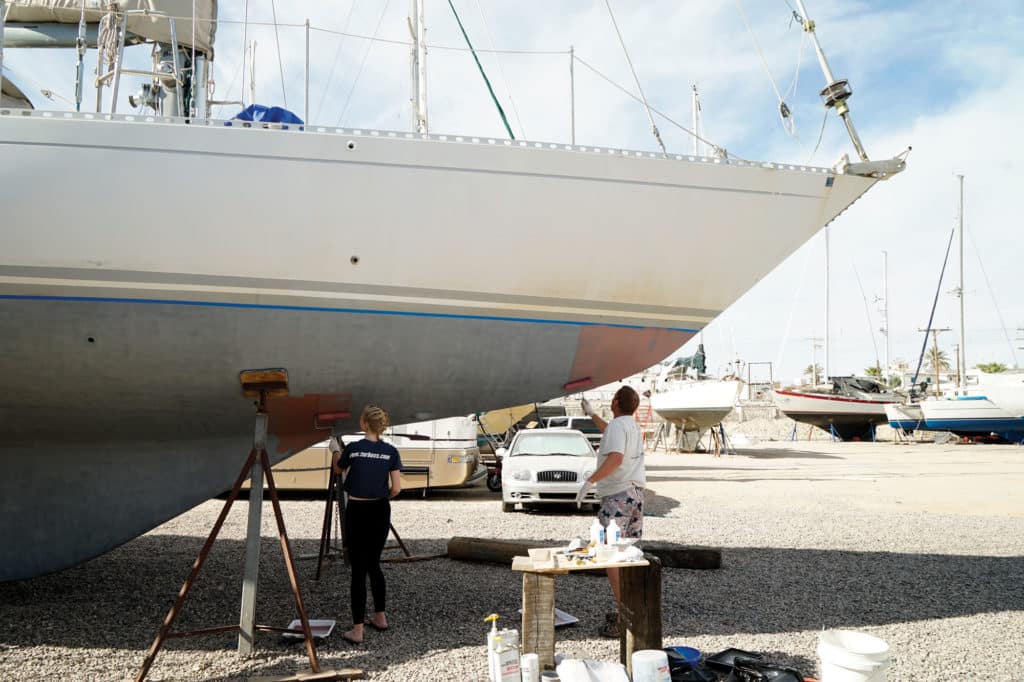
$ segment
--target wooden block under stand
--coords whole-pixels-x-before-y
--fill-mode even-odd
[[[555,641],[554,624],[554,610],[555,576],[550,574],[523,572],[522,606],[522,630],[521,637],[523,653],[537,653],[541,667],[547,670],[554,669],[554,645]]]
[[[621,599],[620,616],[620,660],[632,677],[631,663],[632,654],[636,651],[647,649],[662,650],[662,586],[661,563],[655,556],[645,555],[648,565],[628,570],[619,570]]]

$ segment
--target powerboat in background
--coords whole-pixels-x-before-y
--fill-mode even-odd
[[[881,383],[871,378],[847,376],[843,377],[830,377],[831,391],[824,387],[820,390],[774,390],[772,399],[784,414],[795,421],[813,425],[843,440],[869,440],[874,438],[875,427],[888,421],[885,405],[903,402],[903,397],[889,390]]]

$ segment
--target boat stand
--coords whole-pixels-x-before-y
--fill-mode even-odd
[[[346,501],[344,492],[339,492],[339,476],[334,470],[332,461],[329,477],[326,502],[315,575],[315,580],[320,580],[322,573],[324,562],[332,560],[340,555],[341,559],[348,564],[347,548],[344,535]],[[394,537],[403,556],[381,558],[381,563],[395,563],[421,561],[445,557],[447,554],[429,555],[413,555],[407,547],[395,528],[394,523],[389,523],[389,531]],[[340,545],[332,544],[332,514],[336,507],[338,522]]]
[[[254,617],[262,504],[263,477],[269,491],[291,589],[296,605],[312,673],[321,673],[309,621],[298,582],[294,562],[266,447],[268,417],[266,410],[267,397],[288,394],[286,370],[255,370],[241,372],[240,377],[245,397],[258,397],[253,447],[235,481],[224,505],[175,601],[164,620],[135,680],[141,682],[145,679],[166,639],[232,632],[239,631],[239,652],[251,653],[255,632],[294,632],[287,628],[254,624]],[[231,508],[239,496],[243,483],[251,474],[252,480],[249,503],[250,508],[242,611],[239,623],[184,632],[172,632],[171,628],[200,572]],[[353,671],[336,671],[335,679],[352,676]]]

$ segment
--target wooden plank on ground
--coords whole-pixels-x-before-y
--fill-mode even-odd
[[[518,556],[528,556],[528,549],[556,545],[558,541],[542,540],[500,540],[459,536],[451,539],[448,544],[448,556],[452,559],[493,563],[508,565]],[[717,548],[687,546],[663,542],[642,541],[643,551],[658,558],[663,568],[679,568],[695,570],[707,570],[721,568],[721,550]]]

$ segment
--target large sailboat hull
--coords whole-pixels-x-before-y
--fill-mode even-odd
[[[820,169],[654,156],[617,150],[332,129],[273,130],[140,117],[0,110],[2,249],[0,260],[0,367],[6,388],[0,399],[0,544],[19,549],[0,560],[0,581],[51,571],[97,555],[228,487],[250,445],[253,408],[238,390],[239,371],[276,366],[288,370],[290,395],[270,402],[270,428],[275,461],[324,439],[317,414],[350,412],[332,427],[353,432],[361,405],[372,400],[388,407],[396,424],[538,401],[627,376],[664,359],[876,182]],[[712,252],[729,243],[733,267],[724,272],[712,258],[681,268],[669,259],[633,263],[623,246],[640,233],[669,252]],[[75,542],[66,542],[68,517],[82,519]]]

